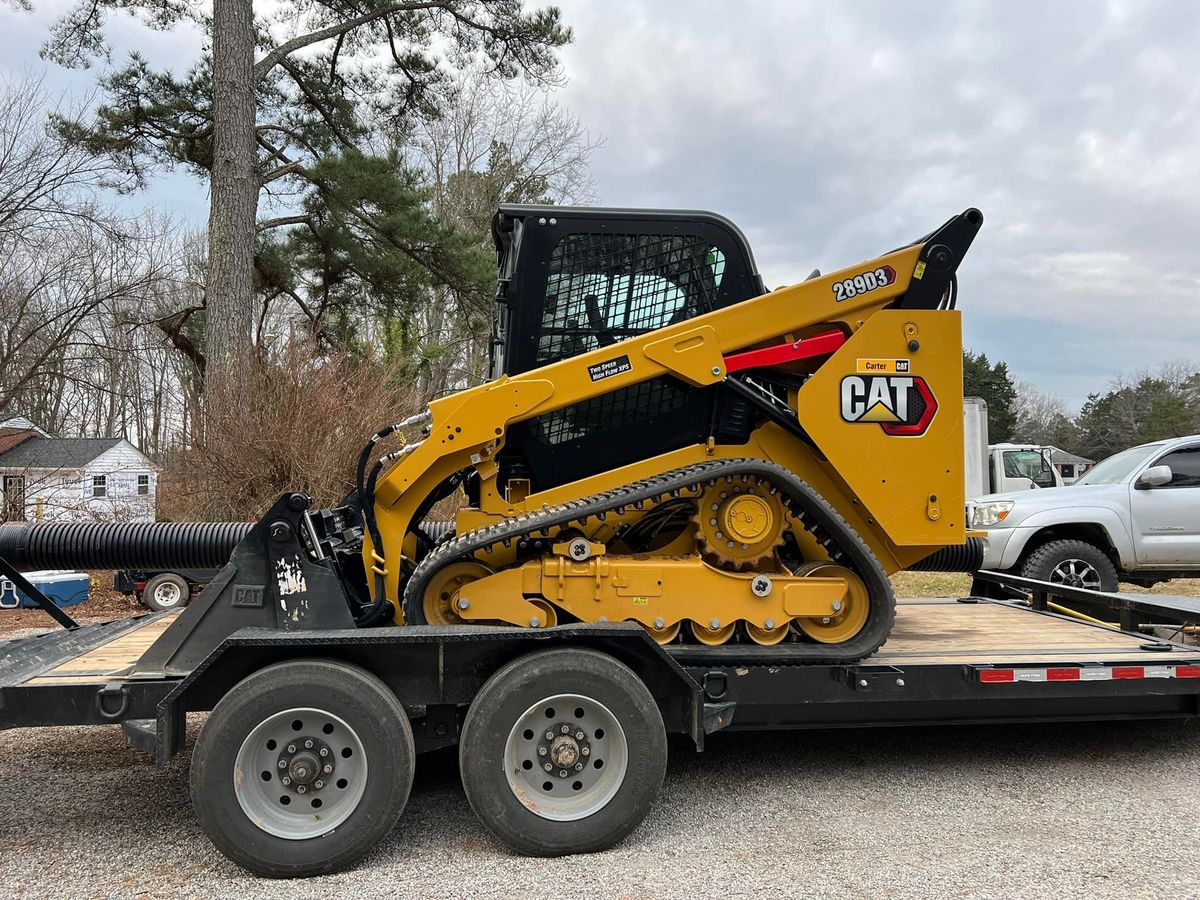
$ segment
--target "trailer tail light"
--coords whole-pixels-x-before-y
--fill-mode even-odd
[[[1106,666],[1102,665],[1035,668],[999,668],[981,667],[976,670],[980,683],[1060,682],[1192,678],[1200,678],[1200,664],[1132,666]]]

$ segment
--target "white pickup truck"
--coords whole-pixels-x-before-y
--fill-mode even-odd
[[[968,527],[987,532],[983,569],[1014,572],[1025,577],[1103,591],[1117,591],[1118,580],[1146,586],[1173,578],[1200,576],[1200,434],[1134,447],[1107,458],[1070,486],[987,495],[967,502]]]

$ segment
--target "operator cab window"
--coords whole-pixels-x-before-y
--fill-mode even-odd
[[[566,235],[557,242],[551,255],[537,344],[537,365],[544,365],[712,311],[717,307],[718,292],[725,269],[725,255],[705,238],[685,235],[579,233]]]
[[[1172,473],[1172,480],[1159,488],[1200,487],[1200,447],[1190,447],[1170,452],[1154,464],[1170,466]]]

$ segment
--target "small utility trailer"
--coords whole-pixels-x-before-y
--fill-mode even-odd
[[[312,875],[350,865],[394,827],[408,799],[416,754],[457,744],[466,796],[486,826],[520,853],[555,855],[606,848],[632,831],[645,815],[665,775],[667,733],[687,734],[700,750],[709,734],[724,730],[1193,717],[1200,707],[1200,648],[1139,632],[1140,622],[1200,622],[1200,601],[1098,593],[984,573],[1024,599],[1002,600],[975,598],[900,601],[892,636],[880,653],[852,665],[745,665],[736,647],[659,646],[639,625],[577,624],[543,629],[477,626],[287,629],[282,609],[278,627],[243,627],[225,636],[201,659],[186,659],[173,628],[184,616],[203,617],[203,594],[190,608],[79,628],[59,609],[46,608],[67,628],[0,644],[0,728],[120,723],[129,742],[163,764],[183,747],[186,712],[213,710],[192,753],[191,788],[196,814],[218,849],[254,872],[274,876]],[[1079,620],[1047,608],[1074,600],[1109,607],[1122,629]],[[256,603],[249,594],[232,602]]]

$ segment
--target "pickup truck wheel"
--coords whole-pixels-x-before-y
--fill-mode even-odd
[[[407,803],[415,768],[414,740],[406,712],[392,691],[369,671],[333,660],[298,660],[270,666],[247,677],[226,694],[210,715],[193,750],[189,792],[199,821],[214,845],[229,859],[257,874],[270,877],[303,877],[337,871],[351,865],[391,831]]]
[[[151,578],[146,584],[141,594],[142,604],[155,611],[165,611],[185,607],[190,599],[190,584],[178,574],[164,573]]]
[[[590,650],[564,649],[539,652],[518,659],[496,672],[478,693],[466,716],[460,746],[460,769],[466,796],[481,821],[499,839],[522,854],[552,856],[603,850],[617,843],[634,830],[646,816],[666,774],[667,748],[664,724],[655,701],[643,683],[629,668],[606,654]]]
[[[1095,545],[1080,540],[1060,540],[1047,543],[1038,548],[1026,559],[1021,568],[1021,575],[1028,578],[1096,591],[1110,592],[1118,590],[1118,578],[1116,570],[1108,556]]]

